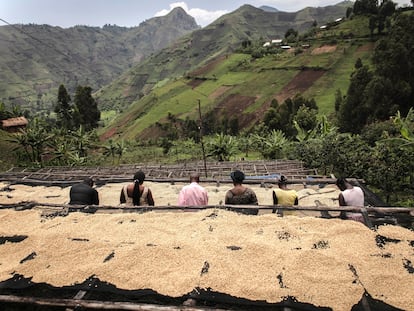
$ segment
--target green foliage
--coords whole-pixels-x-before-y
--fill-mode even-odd
[[[370,164],[366,173],[366,180],[371,184],[381,189],[385,195],[387,203],[390,203],[391,197],[394,193],[394,198],[397,198],[397,193],[403,189],[406,189],[412,193],[412,187],[410,191],[408,189],[413,180],[414,165],[412,160],[414,156],[414,148],[402,148],[398,142],[391,140],[379,141],[373,149],[370,155]]]
[[[365,125],[378,121],[383,121],[400,111],[405,114],[409,111],[414,101],[414,81],[411,76],[414,69],[414,55],[413,51],[414,41],[414,15],[398,14],[390,31],[390,36],[379,41],[375,49],[373,57],[374,70],[371,71],[367,66],[361,66],[361,63],[356,64],[356,69],[351,78],[351,82],[346,97],[341,103],[337,114],[338,124],[342,132],[360,133]]]
[[[233,136],[227,135],[221,133],[216,135],[208,140],[206,146],[207,152],[207,156],[216,158],[217,161],[229,161],[232,156],[237,153],[238,149],[237,148],[237,143]]]
[[[74,119],[76,128],[80,126],[80,125],[84,126],[87,131],[91,130],[97,127],[100,119],[100,112],[97,106],[97,102],[95,100],[92,96],[92,91],[91,87],[85,86],[77,86],[74,102],[75,104],[75,115]]]
[[[351,82],[345,99],[339,107],[339,114],[337,114],[338,123],[339,127],[342,132],[359,133],[366,123],[369,116],[369,110],[366,106],[364,100],[365,98],[360,94],[364,94],[366,87],[372,79],[372,73],[367,66],[362,66],[353,73],[351,77]]]
[[[112,165],[119,165],[121,161],[122,157],[127,150],[127,149],[123,140],[120,142],[114,142],[111,138],[108,142],[108,144],[104,146],[105,151],[104,152],[104,156],[109,157],[112,159]]]
[[[379,42],[373,54],[373,60],[376,69],[376,73],[386,84],[389,98],[388,105],[392,109],[389,115],[394,115],[398,110],[405,115],[414,103],[414,79],[412,79],[412,73],[414,70],[414,14],[399,14],[396,18],[390,31],[390,35]]]
[[[10,140],[13,143],[17,144],[15,151],[19,148],[23,149],[24,153],[19,153],[21,161],[26,162],[32,163],[39,166],[43,166],[43,156],[46,146],[48,142],[52,135],[48,132],[44,121],[37,118],[34,118],[27,128],[23,129],[17,134],[13,136]]]
[[[13,113],[7,109],[4,103],[0,102],[0,120],[8,119],[9,118],[13,117]]]
[[[289,137],[294,137],[296,134],[296,130],[294,126],[294,120],[302,127],[306,129],[310,129],[314,127],[316,123],[317,106],[313,99],[308,100],[300,95],[296,95],[293,99],[289,98],[282,104],[277,106],[274,103],[265,114],[263,120],[264,124],[271,130],[279,130]]]
[[[71,98],[67,91],[65,87],[61,83],[58,90],[58,94],[57,103],[54,110],[57,116],[57,125],[66,129],[72,129],[73,127],[73,107],[71,104]]]
[[[263,133],[257,134],[252,135],[252,139],[254,143],[254,145],[258,147],[258,149],[262,155],[266,159],[280,159],[285,157],[285,148],[287,147],[288,141],[283,132],[279,130],[271,130],[270,133],[263,135]]]

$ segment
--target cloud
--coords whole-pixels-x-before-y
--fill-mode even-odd
[[[185,2],[174,2],[169,5],[170,9],[164,9],[156,13],[155,14],[156,18],[158,16],[162,16],[166,15],[172,10],[177,7],[180,7],[184,9],[187,13],[188,14],[195,18],[197,24],[202,25],[200,26],[205,26],[209,24],[221,16],[230,12],[226,10],[222,10],[210,11],[204,9],[198,8],[191,8],[191,10]]]

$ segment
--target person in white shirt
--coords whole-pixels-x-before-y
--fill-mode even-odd
[[[341,191],[338,198],[340,206],[347,206],[364,207],[364,193],[362,189],[358,186],[354,186],[348,182],[345,178],[337,178],[336,184]],[[362,213],[341,212],[341,218],[350,219],[358,221],[365,223]]]
[[[190,176],[190,184],[183,187],[179,193],[178,204],[180,206],[203,206],[208,205],[208,197],[207,190],[199,184],[200,180],[200,177],[198,173],[192,173]]]

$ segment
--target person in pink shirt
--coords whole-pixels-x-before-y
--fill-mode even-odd
[[[205,188],[199,185],[200,178],[198,173],[192,173],[190,176],[190,184],[183,187],[179,193],[178,204],[180,206],[203,206],[208,205],[208,196],[207,192]]]

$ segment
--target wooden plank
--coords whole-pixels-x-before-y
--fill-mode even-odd
[[[189,206],[187,207],[170,205],[166,206],[144,206],[126,207],[102,205],[73,205],[65,204],[43,203],[33,201],[29,201],[11,204],[4,204],[0,203],[0,209],[10,208],[29,209],[35,207],[54,207],[60,209],[68,209],[73,211],[77,210],[86,212],[90,210],[94,211],[99,210],[103,211],[108,210],[131,211],[174,210],[185,210],[189,208],[197,210],[214,209],[224,209],[235,208],[267,210],[272,210],[276,207],[273,205],[217,205],[195,206]],[[278,209],[297,211],[303,210],[308,211],[334,211],[357,212],[362,213],[364,209],[368,212],[375,212],[381,214],[398,214],[400,213],[414,217],[414,209],[405,207],[368,207],[346,206],[304,206],[296,205],[294,206],[277,206]]]
[[[145,311],[155,310],[156,311],[174,311],[178,310],[189,311],[226,311],[222,309],[197,307],[175,306],[163,306],[151,304],[134,303],[126,302],[121,302],[99,301],[90,300],[62,299],[41,298],[33,297],[23,297],[11,295],[0,295],[0,302],[23,304],[28,304],[40,306],[62,307],[73,308],[84,308],[102,310],[122,310]]]

